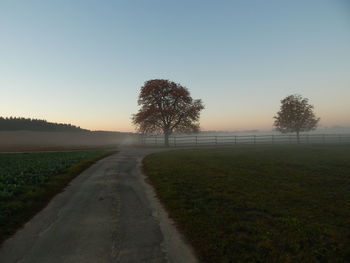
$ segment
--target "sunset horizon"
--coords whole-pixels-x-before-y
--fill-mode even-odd
[[[319,126],[350,126],[350,105],[348,101],[350,94],[350,66],[349,5],[342,1],[296,1],[284,3],[272,0],[264,2],[256,1],[249,3],[244,1],[215,3],[208,2],[170,3],[160,1],[135,3],[107,1],[102,4],[90,1],[83,3],[64,1],[48,3],[32,1],[0,2],[2,36],[0,85],[2,93],[0,116],[44,119],[51,122],[70,123],[87,129],[135,132],[131,119],[138,109],[137,102],[141,86],[150,79],[168,79],[186,87],[194,99],[201,99],[205,107],[200,116],[201,130],[273,130],[273,118],[279,109],[281,99],[292,94],[299,94],[308,99],[320,119]]]

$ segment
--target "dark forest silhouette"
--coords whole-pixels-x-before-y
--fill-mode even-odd
[[[49,122],[45,120],[28,118],[12,117],[6,118],[0,117],[0,131],[18,131],[22,130],[29,131],[35,131],[58,132],[85,132],[90,130],[83,129],[79,127],[70,124],[56,123]]]

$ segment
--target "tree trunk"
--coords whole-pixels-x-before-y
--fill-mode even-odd
[[[165,146],[168,147],[169,147],[169,133],[165,132],[164,134],[165,138],[164,136],[165,140]]]
[[[300,139],[299,130],[296,131],[297,135],[297,143],[299,144],[300,143]]]

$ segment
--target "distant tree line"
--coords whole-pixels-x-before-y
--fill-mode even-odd
[[[32,131],[36,131],[59,132],[75,132],[90,131],[79,127],[70,124],[56,123],[49,122],[45,120],[28,118],[10,117],[8,118],[0,117],[0,131],[17,131],[21,130]]]

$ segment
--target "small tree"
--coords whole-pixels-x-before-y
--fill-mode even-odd
[[[145,82],[141,89],[138,101],[138,103],[141,107],[136,115],[135,113],[132,118],[133,124],[137,126],[139,132],[144,133],[163,133],[165,137],[165,145],[169,147],[169,136],[174,132],[195,132],[199,131],[199,123],[200,111],[205,108],[200,100],[193,100],[190,95],[189,91],[184,87],[177,83],[168,80],[160,79],[153,79]]]
[[[281,105],[280,110],[274,118],[275,119],[274,126],[276,126],[276,130],[277,130],[283,133],[296,132],[297,139],[298,144],[300,140],[299,135],[300,132],[313,130],[316,129],[318,123],[320,119],[315,117],[313,110],[313,106],[308,103],[308,98],[302,98],[300,95],[296,94],[294,95],[290,95],[285,98],[281,101]]]

